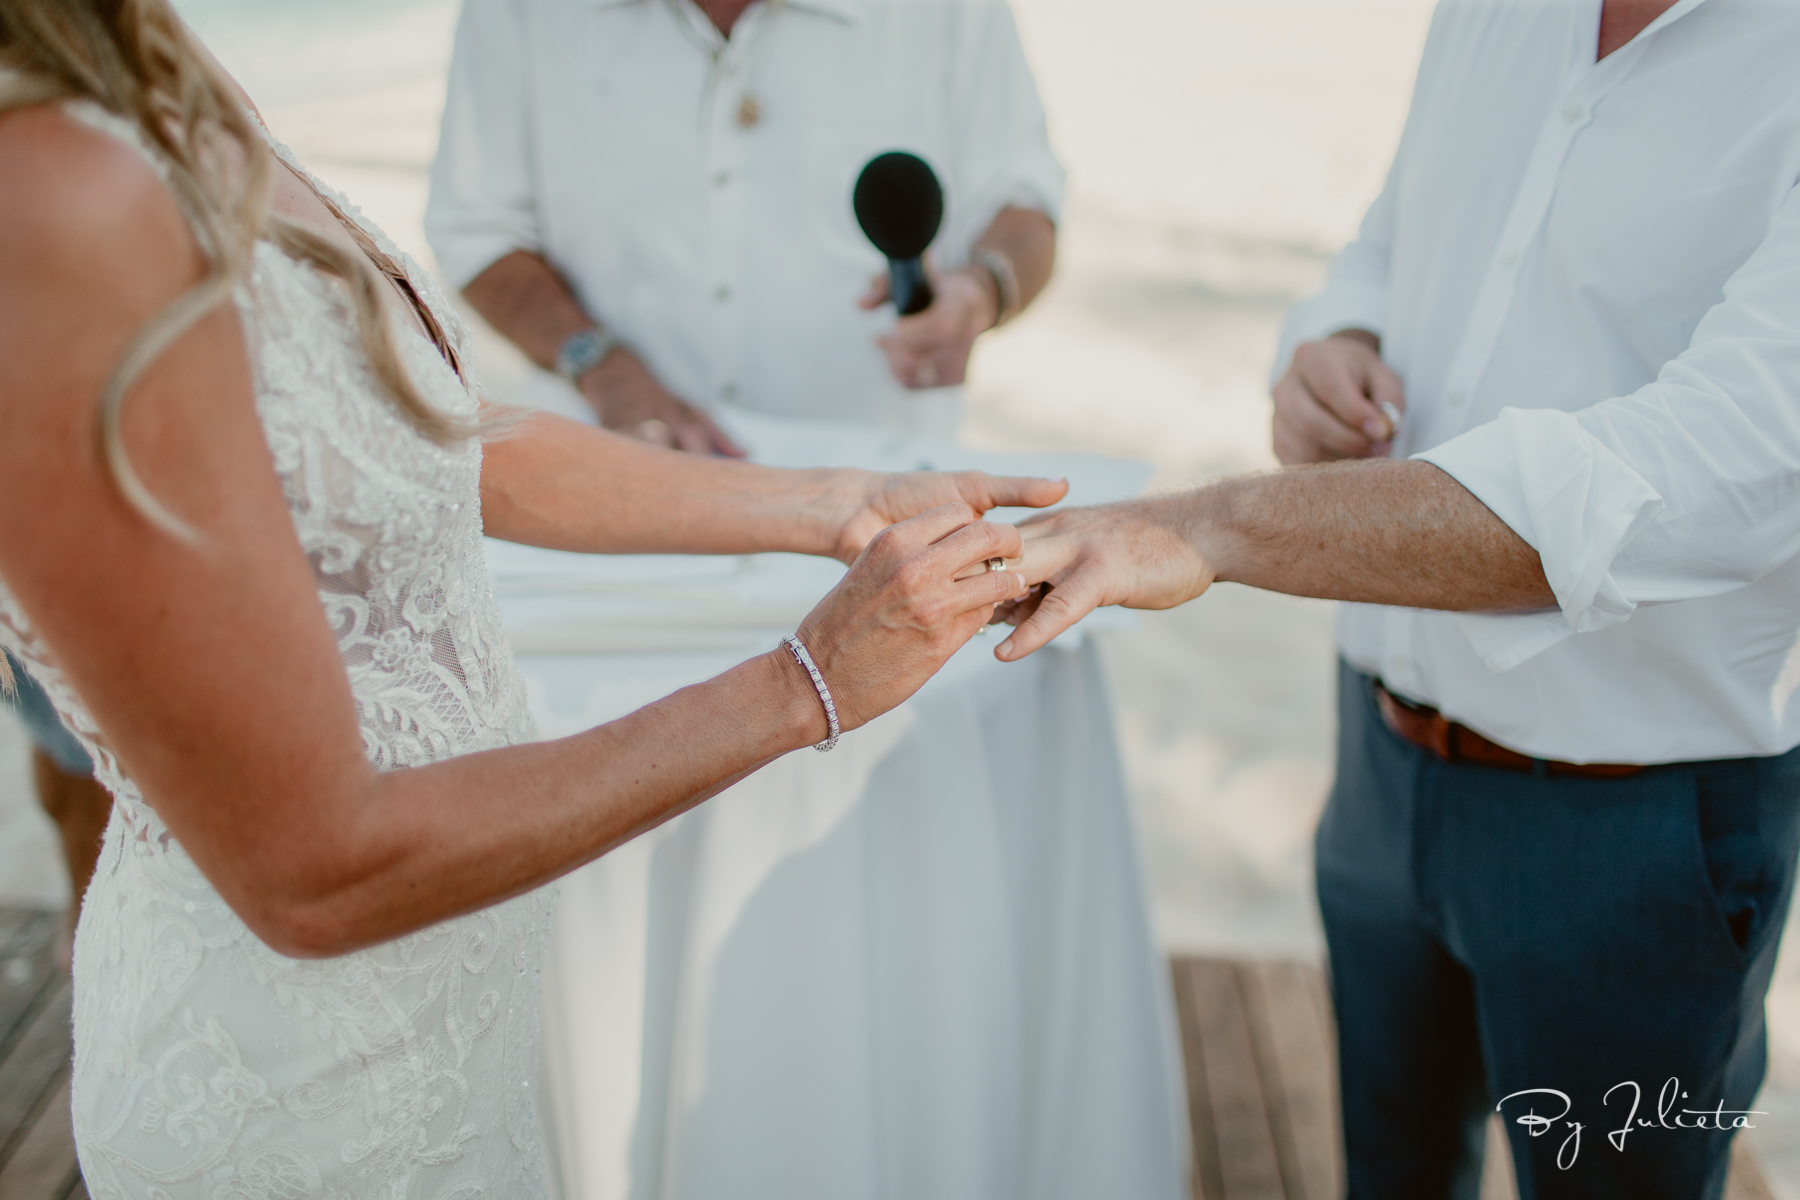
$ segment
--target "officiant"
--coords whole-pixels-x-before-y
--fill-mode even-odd
[[[764,0],[606,0],[510,3],[474,0],[463,17],[425,227],[445,273],[481,314],[540,366],[564,376],[606,427],[690,451],[738,453],[708,414],[720,403],[791,416],[853,421],[948,436],[955,432],[966,363],[975,338],[1027,307],[1050,277],[1064,179],[1010,12],[1003,0]],[[874,156],[897,148],[921,156],[941,177],[947,206],[931,255],[935,300],[925,312],[897,319],[881,279],[885,261],[854,223],[849,197],[861,167]]]
[[[1102,665],[1094,642],[1065,646],[1024,676],[974,646],[917,699],[827,755],[793,755],[655,834],[568,877],[546,975],[547,1121],[566,1199],[933,1196],[934,1200],[1174,1200],[1185,1194],[1183,1124],[1165,969],[1152,937]],[[1050,277],[1063,178],[1012,15],[1004,0],[468,0],[459,29],[426,229],[449,282],[541,368],[529,399],[678,450],[734,455],[726,413],[744,430],[788,429],[819,458],[906,446],[909,466],[943,448],[958,426],[961,383],[974,340],[1025,309]],[[932,304],[903,318],[886,296],[887,258],[859,228],[851,198],[866,163],[895,149],[924,159],[942,187],[942,223],[927,257]],[[615,693],[645,672],[666,692],[739,614],[720,584],[708,629],[679,628],[637,654],[586,655],[568,645],[520,661],[543,695]]]

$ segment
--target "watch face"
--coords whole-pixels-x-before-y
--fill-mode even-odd
[[[597,364],[611,349],[612,341],[599,330],[590,329],[579,332],[566,339],[559,353],[557,366],[560,374],[572,381]]]

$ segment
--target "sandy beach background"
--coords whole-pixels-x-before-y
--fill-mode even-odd
[[[1280,312],[1316,285],[1378,188],[1399,132],[1431,3],[1414,0],[1013,0],[1072,182],[1056,282],[1029,314],[982,343],[973,369],[965,439],[997,448],[1091,450],[1154,461],[1158,489],[1274,464],[1267,447],[1267,377]],[[1310,888],[1310,836],[1330,777],[1332,655],[1329,605],[1223,587],[1182,611],[1146,615],[1137,631],[1106,635],[1160,938],[1171,949],[1271,957],[1314,957],[1323,953]],[[176,0],[258,102],[276,133],[424,262],[431,259],[419,227],[457,5],[454,0]],[[1771,1004],[1771,1073],[1753,1143],[1779,1196],[1800,1200],[1800,941],[1791,935]],[[53,832],[29,798],[23,739],[9,716],[0,715],[0,901],[60,906],[67,899]],[[527,368],[505,344],[484,333],[476,369],[496,399],[516,392]]]

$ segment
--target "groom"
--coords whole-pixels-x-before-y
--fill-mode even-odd
[[[1486,1113],[1501,1109],[1523,1195],[1541,1200],[1690,1200],[1723,1195],[1732,1129],[1750,1125],[1766,1058],[1763,1010],[1800,844],[1800,400],[1800,5],[1702,0],[1519,4],[1509,0],[1445,0],[1429,34],[1411,115],[1386,186],[1320,292],[1287,318],[1273,439],[1287,470],[1145,501],[1054,515],[1027,525],[1026,570],[1052,587],[1020,608],[1001,658],[1021,658],[1097,604],[1172,607],[1220,580],[1342,601],[1338,774],[1317,838],[1317,874],[1338,1020],[1350,1197],[1377,1200],[1476,1196]]]

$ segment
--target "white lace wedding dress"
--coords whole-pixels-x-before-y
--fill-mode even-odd
[[[75,950],[74,1128],[86,1187],[95,1200],[349,1200],[530,1200],[545,1194],[535,1106],[538,972],[554,899],[547,889],[343,958],[304,962],[277,955],[248,930],[205,879],[125,773],[18,605],[0,583],[0,640],[27,662],[91,752],[115,802],[101,860],[79,921]],[[357,701],[365,752],[378,769],[400,769],[533,739],[521,680],[513,665],[488,582],[481,544],[478,444],[443,448],[418,435],[379,391],[362,352],[344,288],[262,243],[251,283],[237,297],[255,363],[257,409]],[[426,397],[448,412],[471,416],[477,401],[433,345],[409,328],[402,334],[405,362]],[[367,223],[362,228],[396,261],[460,352],[467,334],[428,276]],[[82,104],[68,111],[139,146],[130,127]],[[345,213],[362,222],[353,206],[313,181]],[[231,662],[219,670],[254,671],[254,662]]]

